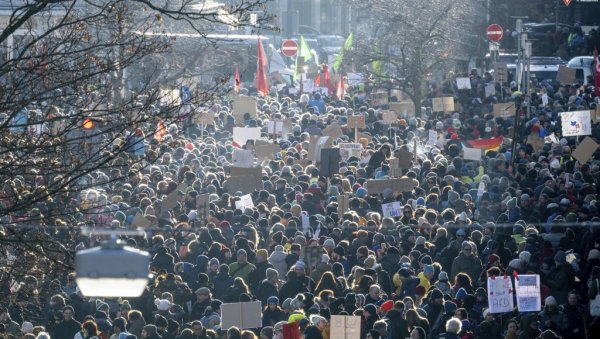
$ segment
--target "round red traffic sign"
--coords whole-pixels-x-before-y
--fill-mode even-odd
[[[293,40],[284,40],[282,43],[281,50],[282,54],[288,57],[293,57],[297,54],[298,46],[297,42]]]
[[[503,35],[503,29],[500,25],[496,24],[492,24],[487,27],[487,36],[489,40],[494,42],[498,42],[502,39]]]

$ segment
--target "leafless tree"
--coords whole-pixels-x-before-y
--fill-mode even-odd
[[[128,171],[149,167],[161,154],[160,144],[149,148],[143,157],[133,152],[147,140],[164,133],[164,126],[181,120],[183,110],[189,117],[191,105],[200,106],[225,90],[223,79],[215,79],[212,86],[205,86],[202,91],[192,88],[192,98],[184,105],[166,89],[164,79],[157,75],[163,70],[148,60],[159,60],[174,54],[175,42],[168,34],[175,32],[194,34],[205,39],[207,48],[219,42],[209,36],[213,32],[248,26],[259,28],[269,24],[272,18],[264,11],[265,0],[249,0],[231,1],[224,5],[209,1],[93,0],[42,0],[38,1],[13,1],[11,17],[2,18],[5,24],[0,36],[0,163],[0,262],[0,303],[8,295],[10,286],[35,269],[47,275],[46,279],[61,278],[72,268],[73,240],[77,240],[74,216],[102,213],[110,201],[88,206],[82,203],[81,194],[91,189],[108,189],[112,183],[126,179]],[[168,80],[168,90],[191,84],[184,73],[173,72]],[[38,263],[22,264],[29,257],[45,258]],[[195,46],[199,56],[203,55],[201,46]]]

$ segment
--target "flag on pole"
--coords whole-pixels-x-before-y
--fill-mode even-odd
[[[162,120],[160,120],[157,122],[157,126],[154,137],[160,144],[162,142],[164,137],[167,133],[167,131],[165,125]]]
[[[346,94],[346,88],[343,77],[340,77],[340,79],[337,85],[336,94],[336,96],[339,98],[337,99],[342,99]]]
[[[299,79],[300,69],[303,65],[298,61],[302,59],[304,63],[311,60],[312,56],[310,50],[310,48],[307,43],[303,36],[301,35],[298,49],[296,58],[296,62],[294,72],[294,79]]]
[[[382,50],[378,44],[376,44],[373,48],[374,52],[375,52],[378,59],[373,61],[371,66],[372,70],[372,74],[377,78],[383,77],[384,73],[383,62],[382,60],[383,54]]]
[[[499,137],[487,139],[470,140],[465,142],[472,148],[476,148],[481,149],[486,153],[492,151],[498,151],[504,139],[503,136],[499,136]]]
[[[333,67],[334,67],[334,71],[339,73],[340,71],[341,66],[344,60],[345,54],[352,48],[353,40],[353,35],[354,34],[350,33],[347,38],[342,48],[338,54],[335,60]]]
[[[266,68],[266,62],[267,64],[266,56],[260,37],[258,39],[257,63],[256,86],[259,95],[263,96],[267,96],[269,91],[267,79]]]
[[[238,66],[236,63],[235,74],[235,80],[234,91],[237,93],[239,93],[241,88],[241,79]]]
[[[600,96],[600,61],[597,48],[594,51],[594,71],[595,85],[594,92],[596,97]]]

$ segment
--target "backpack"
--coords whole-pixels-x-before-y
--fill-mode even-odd
[[[597,293],[594,299],[590,301],[590,315],[594,317],[600,316],[600,285],[597,278],[595,281],[597,289]]]

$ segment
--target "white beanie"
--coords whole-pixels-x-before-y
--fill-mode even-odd
[[[310,315],[310,320],[313,325],[316,325],[322,321],[326,322],[326,319],[323,317],[318,315],[312,314],[314,315]]]
[[[171,304],[168,300],[164,299],[155,299],[154,303],[159,311],[166,311],[170,309],[171,305]]]
[[[529,263],[531,256],[530,252],[528,251],[522,251],[519,255],[519,259],[522,261],[526,263]]]

